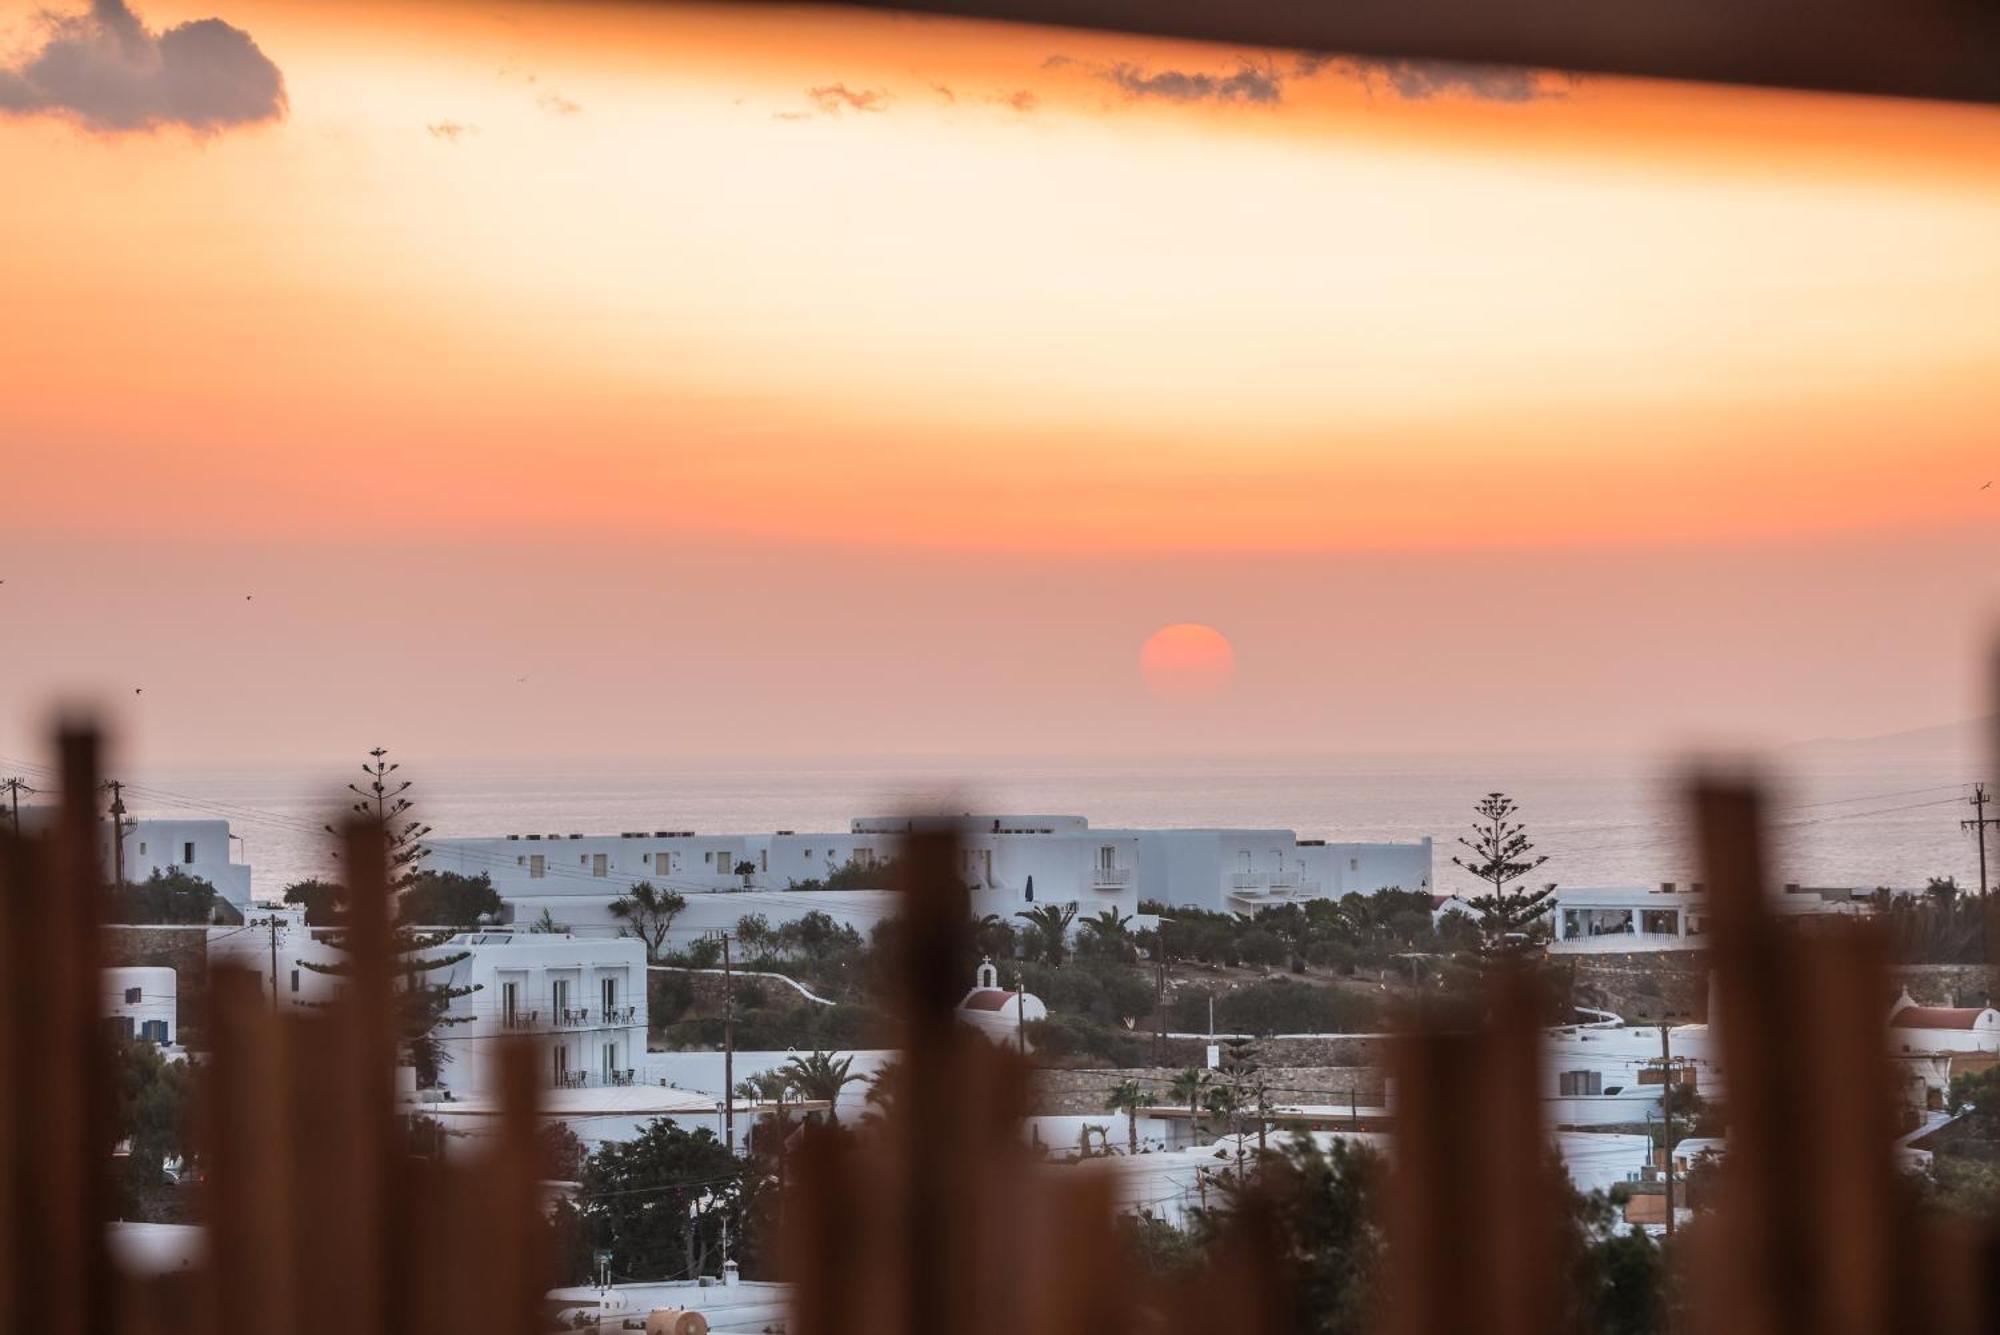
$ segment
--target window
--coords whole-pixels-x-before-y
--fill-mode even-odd
[[[1643,934],[1675,936],[1679,934],[1678,921],[1679,915],[1677,910],[1667,909],[1652,909],[1641,912],[1641,930]]]
[[[570,993],[568,980],[553,980],[551,993],[553,1010],[557,1019],[565,1018],[569,1005]]]
[[[552,1049],[552,1074],[557,1085],[566,1084],[569,1068],[569,1063],[567,1047],[563,1045],[558,1045]]]
[[[166,1044],[168,1040],[168,1030],[167,1023],[163,1020],[151,1020],[145,1022],[141,1029],[141,1037],[146,1041],[158,1044]]]
[[[131,987],[124,990],[124,1002],[128,1005],[140,1004],[142,998],[142,989],[138,987]]]
[[[138,851],[141,856],[145,855],[147,851],[147,845],[145,841],[140,841],[138,847]]]
[[[654,869],[655,875],[665,876],[673,872],[673,854],[669,852],[658,852],[653,855]]]
[[[297,994],[301,989],[301,971],[295,968],[290,971],[290,992]]]
[[[545,855],[536,854],[529,857],[529,875],[531,879],[540,879],[545,877],[546,871]]]
[[[510,1028],[516,1025],[518,1018],[519,982],[509,981],[502,984],[501,992],[503,1024]]]
[[[608,855],[604,853],[592,854],[590,861],[592,876],[602,878],[608,875]]]
[[[1116,850],[1114,846],[1100,846],[1098,854],[1098,866],[1100,871],[1111,871],[1116,869]]]
[[[1359,857],[1350,857],[1349,862],[1349,870],[1352,872],[1359,872]]]
[[[608,1023],[617,1007],[617,980],[613,978],[606,978],[601,981],[601,1000],[604,1016]]]
[[[618,1070],[619,1047],[617,1043],[611,1042],[605,1044],[602,1050],[603,1073],[606,1084],[612,1083]]]
[[[105,1030],[115,1039],[131,1040],[135,1035],[134,1019],[129,1016],[114,1016],[104,1018]]]
[[[1602,1073],[1594,1069],[1562,1072],[1559,1077],[1559,1094],[1565,1097],[1594,1096],[1602,1094]]]
[[[760,850],[758,856],[758,869],[760,873],[768,871],[768,850]]]
[[[195,863],[195,844],[192,842],[183,842],[183,863],[189,865]]]

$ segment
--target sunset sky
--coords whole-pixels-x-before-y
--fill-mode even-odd
[[[106,702],[147,762],[283,761],[385,743],[451,756],[1229,751],[1671,746],[1717,736],[1760,742],[1915,727],[1980,711],[1979,656],[1995,610],[2000,445],[2000,111],[1346,60],[838,12],[505,5],[154,4],[60,11],[0,0],[0,755],[30,754],[56,701]],[[1234,645],[1230,687],[1191,700],[1144,688],[1140,644],[1172,622],[1212,624]]]

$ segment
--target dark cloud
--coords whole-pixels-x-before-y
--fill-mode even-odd
[[[0,114],[62,116],[96,132],[122,132],[177,126],[210,135],[231,127],[281,119],[288,110],[283,75],[246,32],[215,17],[186,22],[159,32],[150,31],[122,0],[95,0],[88,14],[43,16],[40,45],[13,63],[0,65]]]
[[[1331,67],[1353,76],[1374,90],[1384,88],[1407,100],[1424,100],[1441,96],[1461,96],[1501,102],[1525,102],[1562,95],[1568,90],[1563,80],[1518,66],[1464,64],[1444,61],[1353,57],[1309,52],[1299,57],[1295,67],[1298,76],[1309,78]]]
[[[1233,74],[1223,75],[1167,69],[1152,73],[1137,65],[1121,62],[1093,72],[1133,97],[1149,97],[1178,102],[1201,102],[1273,104],[1282,100],[1283,78],[1272,68],[1242,63]]]
[[[807,94],[815,109],[826,115],[837,115],[847,109],[859,112],[878,113],[885,110],[889,96],[885,91],[873,89],[854,90],[841,83],[808,89]]]
[[[552,91],[542,93],[537,99],[537,105],[544,111],[554,115],[571,116],[580,114],[583,109],[577,102]]]
[[[1226,75],[1170,69],[1153,72],[1133,62],[1097,64],[1057,54],[1044,61],[1044,69],[1079,68],[1115,86],[1132,98],[1150,98],[1187,103],[1199,102],[1273,104],[1282,100],[1284,78],[1274,65],[1240,62],[1235,71]]]
[[[429,134],[434,137],[455,145],[463,135],[477,132],[477,127],[471,126],[447,119],[439,122],[428,124],[426,128]]]

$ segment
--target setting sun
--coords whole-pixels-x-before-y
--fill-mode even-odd
[[[1175,700],[1212,699],[1222,694],[1234,678],[1237,658],[1228,638],[1211,626],[1197,623],[1179,623],[1161,628],[1146,640],[1140,652],[1140,669],[1148,688],[1157,698]]]

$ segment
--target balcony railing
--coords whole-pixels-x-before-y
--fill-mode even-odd
[[[1120,889],[1130,883],[1132,869],[1124,867],[1114,867],[1096,866],[1092,873],[1092,884],[1097,889]]]
[[[1233,893],[1263,897],[1312,896],[1320,891],[1321,885],[1319,881],[1306,878],[1302,873],[1289,871],[1272,872],[1242,872],[1231,874],[1229,887]]]
[[[623,1027],[637,1023],[638,1008],[635,1004],[605,1008],[577,1007],[542,1012],[538,1009],[504,1011],[501,1018],[502,1027],[509,1030],[578,1029],[604,1027]]]
[[[633,1067],[594,1073],[580,1068],[556,1073],[551,1080],[552,1087],[558,1089],[575,1089],[621,1087],[629,1087],[637,1084],[636,1071]]]

